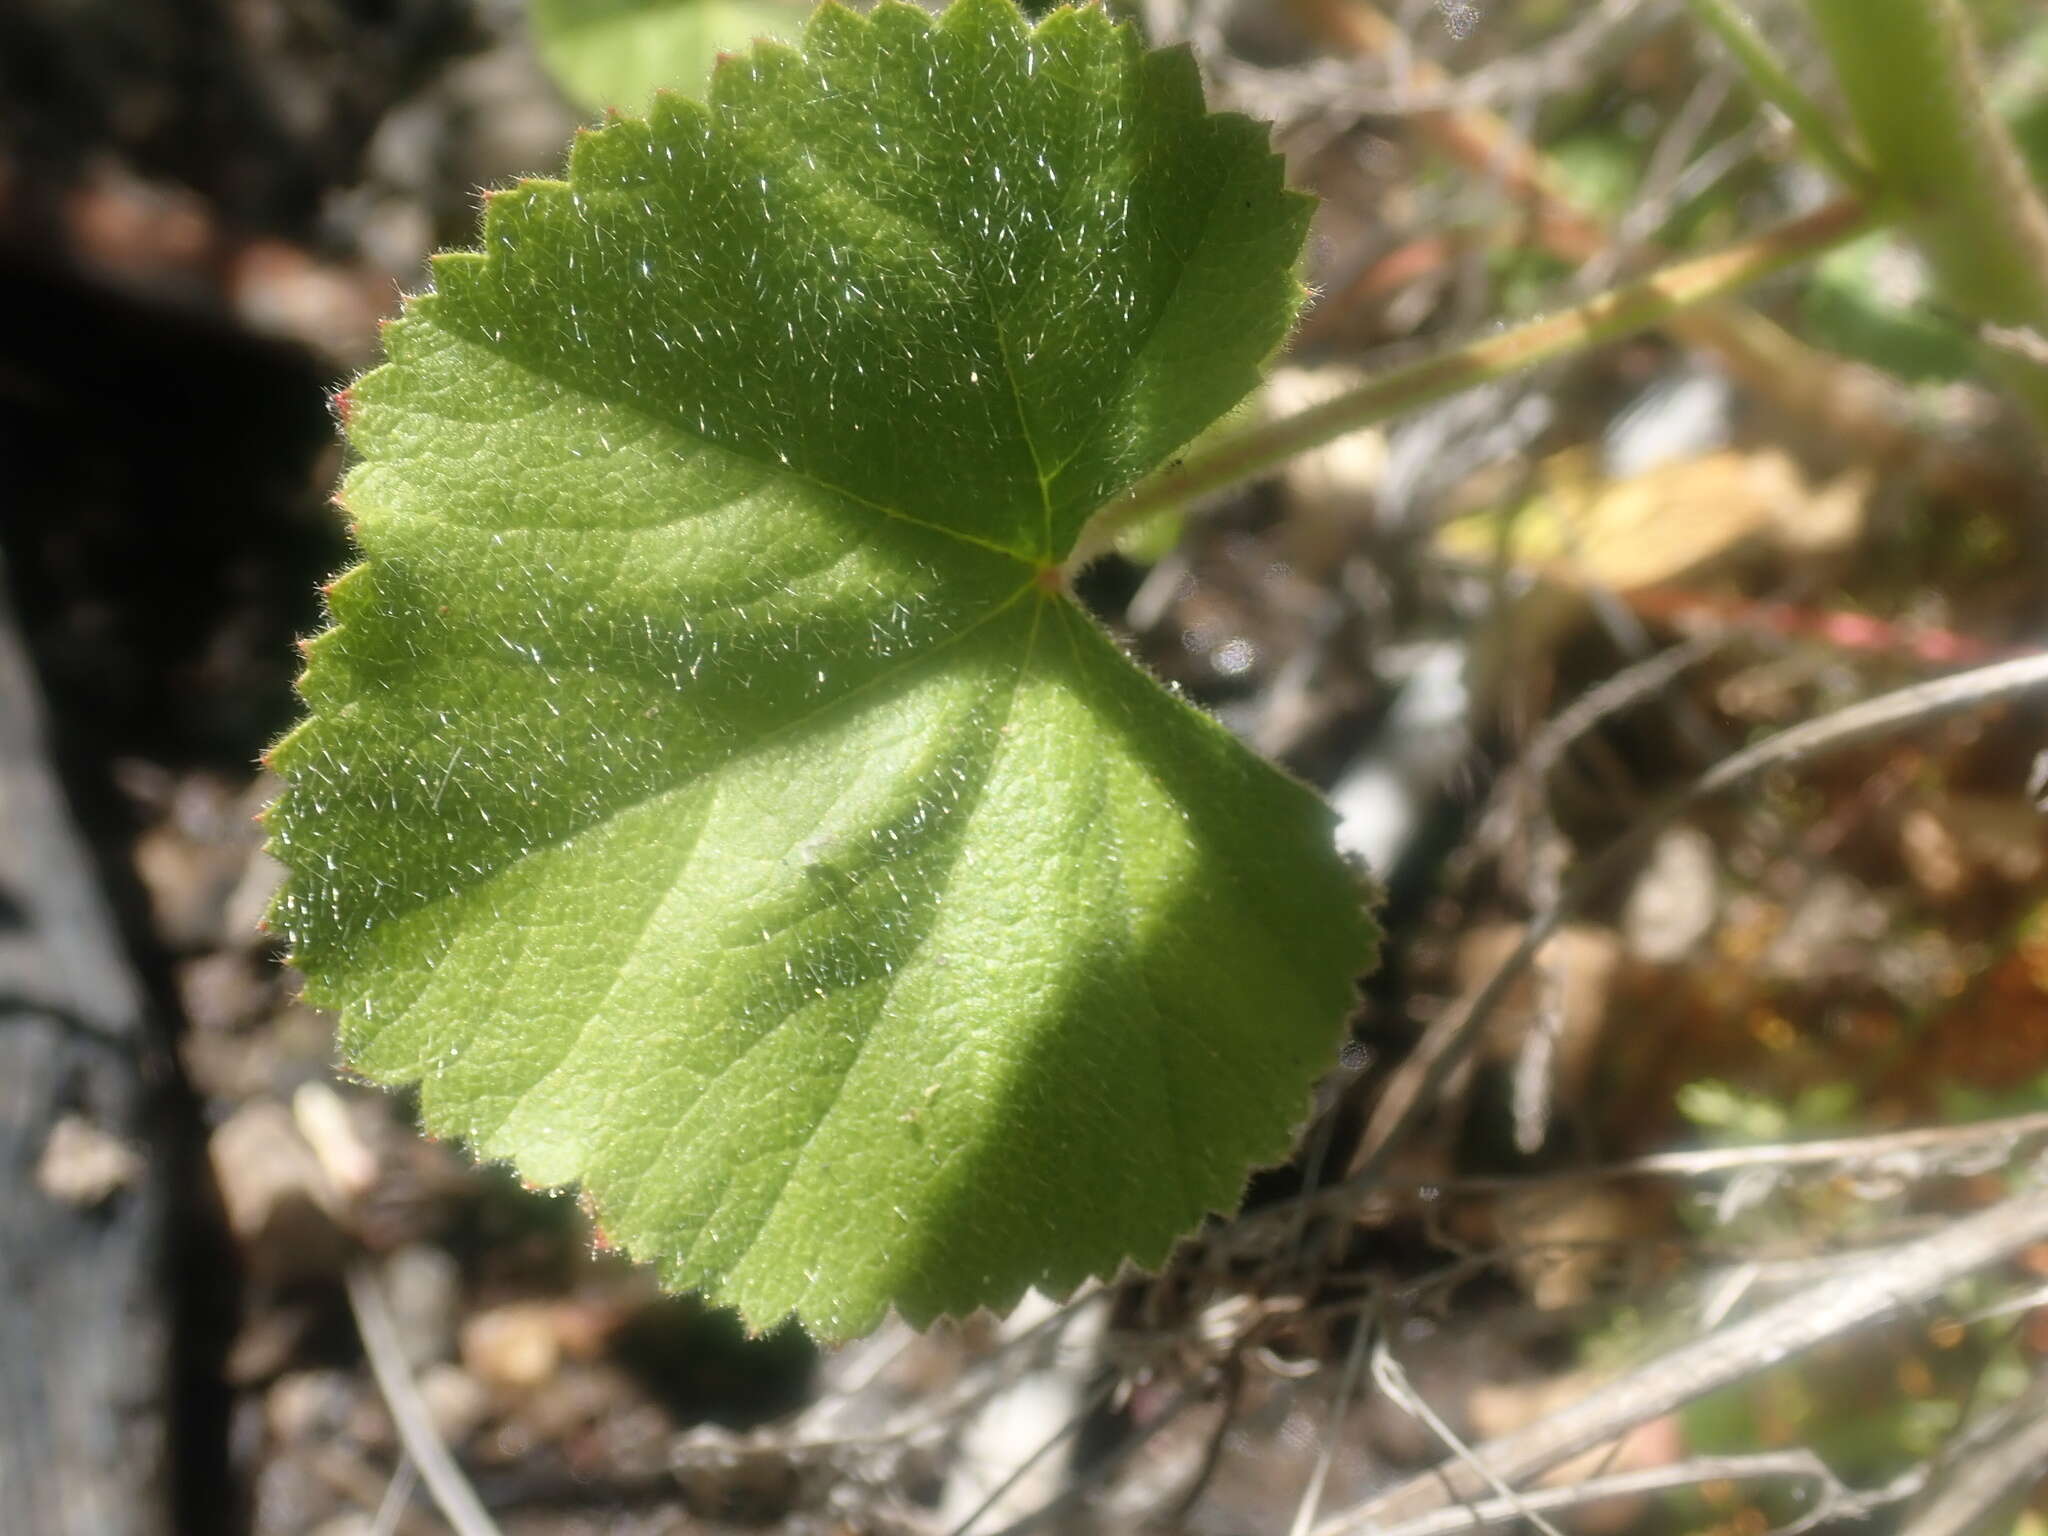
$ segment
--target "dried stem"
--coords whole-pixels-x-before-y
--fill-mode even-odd
[[[1329,1472],[1344,1434],[1346,1418],[1363,1368],[1374,1328],[1370,1320],[1361,1317],[1355,1321],[1353,1335],[1338,1382],[1330,1413],[1330,1424],[1289,1528],[1289,1536],[1309,1536],[1314,1529]]]
[[[1484,1495],[1491,1478],[1515,1486],[1698,1398],[1920,1302],[1956,1281],[2048,1237],[2048,1191],[2037,1188],[1948,1224],[1929,1236],[1869,1254],[1849,1272],[1769,1305],[1744,1320],[1672,1350],[1562,1410],[1474,1449],[1488,1475],[1483,1477],[1462,1461],[1446,1462],[1318,1528],[1318,1536],[1363,1529],[1385,1530]]]
[[[1803,1449],[1743,1455],[1711,1456],[1585,1480],[1563,1487],[1527,1492],[1512,1500],[1496,1497],[1440,1510],[1379,1532],[1379,1536],[1442,1536],[1515,1521],[1532,1514],[1573,1510],[1615,1498],[1634,1498],[1714,1482],[1793,1481],[1807,1484],[1812,1503],[1795,1529],[1809,1529],[1825,1521],[1858,1517],[1874,1506],[1904,1496],[1890,1489],[1868,1495],[1849,1490],[1815,1453]],[[1328,1532],[1358,1530],[1356,1525],[1327,1528]]]
[[[1937,1487],[1932,1496],[1901,1525],[1901,1536],[1967,1536],[1970,1532],[1991,1528],[1986,1521],[2002,1506],[2021,1497],[2040,1480],[2048,1463],[2048,1376],[2040,1376],[2000,1419],[1999,1430],[1980,1448],[1970,1453]]]
[[[1467,389],[1652,328],[1693,307],[1731,294],[1855,238],[1871,226],[1873,216],[1858,202],[1839,202],[1719,253],[1678,263],[1561,311],[1396,369],[1307,410],[1236,433],[1174,465],[1099,513],[1071,562],[1078,565],[1107,547],[1122,530],[1162,510],[1255,478],[1302,452]]]
[[[452,1456],[415,1381],[380,1286],[366,1260],[356,1260],[344,1272],[347,1296],[373,1375],[389,1408],[400,1442],[456,1536],[500,1536],[499,1530]]]
[[[1387,1397],[1423,1424],[1452,1455],[1515,1514],[1537,1528],[1542,1536],[1561,1536],[1560,1532],[1511,1487],[1459,1437],[1413,1386],[1383,1340],[1375,1350],[1373,1363],[1375,1380]]]
[[[1626,1161],[1519,1177],[1468,1177],[1433,1183],[1432,1187],[1455,1191],[1520,1190],[1567,1183],[1586,1183],[1638,1178],[1705,1178],[1752,1169],[1851,1165],[1924,1163],[1936,1165],[1966,1149],[1988,1144],[2007,1145],[2048,1135],[2048,1110],[1963,1124],[1930,1126],[1863,1136],[1697,1149],[1652,1154]]]

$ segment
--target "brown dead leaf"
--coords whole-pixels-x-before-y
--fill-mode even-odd
[[[1554,1094],[1560,1107],[1569,1108],[1581,1102],[1597,1058],[1611,985],[1622,954],[1621,942],[1611,930],[1596,925],[1578,924],[1565,926],[1545,946],[1502,1001],[1489,1032],[1487,1055],[1497,1062],[1512,1062],[1520,1053],[1531,1028],[1539,1023],[1556,1029]],[[1468,1000],[1480,990],[1520,942],[1524,929],[1520,924],[1492,924],[1473,929],[1460,943],[1455,967],[1461,995]],[[1556,1019],[1544,1017],[1554,1008]]]
[[[1985,879],[2021,887],[2039,880],[2044,870],[2043,823],[2037,810],[2017,798],[1949,796],[1937,804],[1917,806],[1900,818],[1898,850],[1909,874],[1925,894],[1938,901],[1954,901]]]
[[[1579,1185],[1560,1188],[1536,1188],[1504,1197],[1494,1213],[1500,1240],[1507,1245],[1516,1274],[1538,1310],[1555,1311],[1577,1306],[1591,1299],[1602,1276],[1611,1274],[1627,1249],[1659,1235],[1665,1226],[1661,1207],[1614,1186]]]
[[[1504,550],[1507,560],[1572,590],[1594,588],[1625,593],[1698,575],[1739,550],[1758,545],[1809,554],[1846,547],[1861,533],[1870,487],[1867,477],[1843,477],[1816,491],[1788,455],[1776,450],[1725,450],[1665,465],[1629,479],[1612,482],[1597,475],[1590,450],[1577,448],[1555,455],[1542,466],[1543,489],[1518,507],[1458,519],[1438,534],[1439,550],[1455,558],[1489,564]]]

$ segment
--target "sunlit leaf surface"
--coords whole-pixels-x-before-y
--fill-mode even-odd
[[[1205,113],[1193,67],[1086,9],[1028,29],[1007,0],[962,0],[936,21],[905,5],[818,14],[800,51],[770,44],[719,69],[708,109],[674,98],[579,141],[565,182],[527,182],[492,199],[480,253],[440,257],[433,286],[387,334],[390,362],[354,387],[346,502],[362,547],[302,681],[311,716],[274,754],[289,786],[270,822],[290,878],[277,910],[314,999],[340,1009],[350,1063],[382,1082],[419,1082],[425,1119],[545,1185],[582,1184],[610,1240],[769,1325],[790,1312],[827,1337],[863,1331],[892,1303],[919,1321],[1159,1257],[1174,1236],[1239,1197],[1248,1166],[1281,1156],[1331,1053],[1372,933],[1320,802],[1144,676],[1061,591],[1061,564],[1087,518],[1246,393],[1292,318],[1305,213],[1253,123]]]

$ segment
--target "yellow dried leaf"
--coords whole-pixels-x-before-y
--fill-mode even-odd
[[[1593,473],[1586,449],[1557,454],[1542,466],[1543,489],[1521,505],[1479,513],[1448,524],[1438,535],[1438,550],[1452,558],[1490,563],[1499,557],[1566,587],[1630,592],[1695,575],[1757,541],[1807,552],[1852,540],[1861,525],[1868,481],[1847,477],[1815,491],[1785,453],[1725,450],[1665,465],[1623,481],[1603,480]]]

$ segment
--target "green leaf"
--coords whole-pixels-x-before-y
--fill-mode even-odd
[[[1966,328],[1939,306],[1925,262],[1910,245],[1891,232],[1880,231],[1833,251],[1816,264],[1802,304],[1808,331],[1825,347],[1885,369],[1910,383],[1946,382],[1971,376],[1981,368],[1978,344]]]
[[[787,39],[800,29],[808,7],[800,0],[531,0],[530,21],[543,64],[568,94],[587,107],[642,111],[656,90],[671,89],[694,95],[702,92],[719,53],[741,50],[758,38]]]
[[[364,561],[338,582],[301,686],[313,714],[273,754],[288,786],[270,821],[289,879],[276,910],[315,1001],[339,1008],[353,1066],[381,1082],[419,1082],[425,1120],[546,1185],[581,1183],[609,1239],[767,1326],[790,1312],[832,1338],[868,1329],[892,1302],[918,1323],[1160,1258],[1175,1235],[1239,1198],[1248,1166],[1284,1155],[1373,943],[1323,803],[1144,676],[1063,592],[1063,562],[1088,518],[1248,392],[1293,317],[1306,210],[1250,121],[1207,114],[1187,55],[1149,54],[1096,10],[1061,11],[1032,32],[1007,0],[960,0],[936,22],[905,4],[818,13],[801,52],[770,44],[718,70],[709,109],[675,98],[578,141],[566,182],[524,183],[491,199],[480,253],[438,257],[435,287],[386,332],[390,361],[353,388],[348,505]]]

